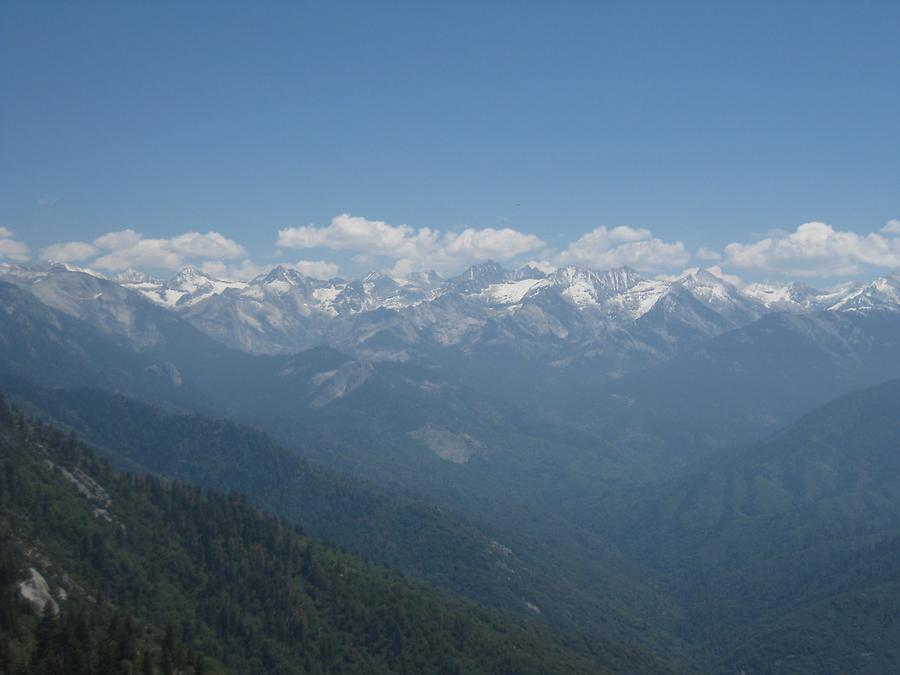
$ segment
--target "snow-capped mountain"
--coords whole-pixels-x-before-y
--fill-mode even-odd
[[[731,283],[708,271],[700,268],[693,268],[685,272],[677,279],[677,283],[689,291],[692,295],[736,326],[747,324],[763,315],[767,309],[756,300],[742,292]]]
[[[900,306],[900,277],[896,274],[878,278],[868,285],[847,292],[846,295],[833,304],[830,308],[837,311],[897,310]]]
[[[464,273],[450,279],[446,284],[447,290],[463,294],[477,293],[492,285],[511,281],[510,273],[495,262],[490,261],[469,267]]]
[[[797,282],[792,282],[780,285],[762,284],[750,284],[743,289],[743,294],[761,303],[766,309],[776,311],[795,311],[804,312],[825,310],[836,311],[900,311],[900,276],[895,273],[877,278],[869,284],[857,282],[848,282],[827,290],[816,289]]]
[[[766,309],[774,311],[788,311],[803,312],[825,310],[830,309],[852,295],[863,289],[864,285],[857,282],[851,282],[829,290],[820,290],[798,282],[777,285],[757,283],[746,286],[743,290],[744,295],[762,304]]]
[[[394,279],[381,273],[372,273],[360,280],[346,281],[338,279],[324,281],[304,276],[294,269],[280,266],[241,285],[234,285],[185,305],[177,305],[173,308],[203,331],[230,346],[255,353],[291,353],[320,344],[329,344],[340,323],[353,316],[382,309],[400,310],[430,298],[440,279],[434,275],[421,275],[405,279]]]
[[[612,298],[623,295],[643,281],[640,275],[632,269],[625,267],[600,273],[567,265],[548,275],[548,280],[558,291],[561,297],[577,307],[601,307]]]
[[[129,339],[135,345],[154,344],[160,337],[155,323],[162,314],[149,312],[150,306],[180,318],[227,346],[256,354],[290,354],[323,344],[369,360],[425,359],[437,349],[453,349],[468,353],[499,348],[548,364],[563,365],[590,361],[620,372],[663,360],[700,341],[748,324],[771,312],[855,311],[900,310],[900,278],[888,275],[868,284],[848,284],[825,292],[796,283],[777,285],[753,284],[741,289],[709,271],[695,268],[669,279],[650,279],[627,267],[601,272],[570,266],[545,273],[531,266],[510,270],[488,261],[446,280],[433,273],[420,273],[399,279],[377,271],[355,280],[309,278],[290,267],[279,267],[246,282],[219,280],[190,266],[166,282],[129,270],[108,280],[87,270],[61,265],[0,265],[0,278],[26,288],[47,305]]]
[[[222,281],[206,274],[194,267],[190,266],[184,268],[168,281],[162,282],[134,270],[127,270],[117,276],[115,280],[123,286],[138,291],[156,303],[166,307],[179,308],[186,308],[213,295],[217,295],[230,288],[243,288],[247,284],[243,282]]]

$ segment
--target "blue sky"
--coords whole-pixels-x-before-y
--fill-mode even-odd
[[[329,262],[348,275],[372,266],[403,270],[434,266],[446,272],[486,257],[601,266],[623,262],[657,273],[695,264],[717,265],[744,278],[868,276],[900,265],[900,16],[898,2],[307,3],[55,3],[11,1],[0,8],[0,256],[37,259],[56,243],[81,242],[84,246],[49,250],[85,265],[101,260],[109,271],[127,264],[158,270],[191,261],[233,276],[279,261]],[[101,238],[128,229],[137,234]]]

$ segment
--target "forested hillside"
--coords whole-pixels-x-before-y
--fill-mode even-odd
[[[632,644],[672,662],[690,663],[685,646],[672,639],[660,626],[647,622],[646,616],[674,615],[674,609],[646,575],[637,583],[637,566],[623,567],[614,554],[587,550],[589,542],[561,545],[559,535],[550,546],[518,530],[506,530],[462,515],[455,510],[330,469],[282,448],[263,432],[233,422],[168,412],[128,398],[93,389],[65,390],[47,389],[22,380],[7,380],[7,387],[32,410],[89,439],[117,466],[133,472],[148,472],[224,491],[241,491],[256,506],[303,526],[307,532],[345,547],[368,560],[386,564],[488,606],[517,611],[594,642]],[[599,559],[583,569],[577,565],[586,557],[582,550]],[[603,591],[613,587],[615,595]]]
[[[24,417],[0,404],[0,533],[3,553],[0,664],[9,673],[100,672],[392,672],[597,673],[611,665],[626,671],[656,671],[662,667],[634,652],[590,653],[594,645],[563,645],[540,624],[512,619],[432,591],[421,584],[307,538],[300,530],[250,507],[242,496],[215,492],[145,476],[117,474],[72,435]]]
[[[900,406],[900,379],[840,397],[763,441],[736,448],[667,483],[607,497],[589,516],[596,528],[616,540],[632,556],[638,557],[668,576],[686,615],[683,638],[719,652],[724,671],[745,669],[752,673],[774,668],[780,672],[894,672],[900,663]]]

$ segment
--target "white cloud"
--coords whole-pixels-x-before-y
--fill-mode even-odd
[[[98,249],[90,243],[76,241],[74,242],[69,242],[54,244],[41,250],[41,257],[46,260],[52,260],[62,262],[71,262],[84,260],[97,254]]]
[[[716,251],[706,247],[701,247],[697,253],[697,257],[702,260],[720,260],[722,256]]]
[[[334,217],[329,225],[322,227],[311,225],[283,229],[278,232],[277,246],[292,248],[323,248],[364,252],[393,257],[404,257],[427,250],[435,245],[439,237],[439,233],[429,228],[414,229],[406,225],[391,225],[383,221],[376,221],[348,214],[341,214]]]
[[[558,269],[558,265],[546,260],[531,260],[526,263],[526,265],[534,268],[546,274],[550,274]]]
[[[305,276],[312,277],[317,279],[326,280],[336,277],[339,271],[339,267],[336,263],[319,260],[315,261],[301,260],[292,265],[295,269]]]
[[[200,264],[199,269],[204,273],[215,278],[230,281],[244,281],[252,278],[269,271],[274,267],[271,264],[262,266],[257,265],[247,258],[239,263],[235,264],[229,264],[220,260],[206,261]]]
[[[161,238],[145,238],[133,230],[129,230],[107,233],[93,241],[96,247],[107,252],[92,262],[93,267],[115,271],[129,268],[178,269],[184,265],[188,259],[232,259],[247,254],[242,246],[218,233],[213,231],[203,234],[196,232],[189,232],[169,239]]]
[[[502,260],[511,259],[545,246],[542,240],[535,235],[522,233],[510,228],[504,228],[500,229],[488,228],[477,230],[473,228],[468,228],[458,233],[447,233],[442,240],[446,254],[479,260],[490,259]]]
[[[225,237],[217,232],[211,231],[205,234],[194,232],[185,233],[168,240],[168,247],[186,257],[233,259],[247,254],[243,247],[232,240]]]
[[[667,273],[686,267],[693,255],[681,241],[666,242],[647,229],[627,227],[597,227],[555,253],[537,236],[509,228],[467,228],[449,232],[387,223],[341,213],[323,227],[312,225],[281,229],[276,242],[280,248],[327,249],[344,252],[355,265],[388,268],[396,276],[429,269],[453,274],[470,264],[491,259],[504,263],[525,261],[546,272],[567,263],[599,270],[627,266],[646,272]],[[737,286],[742,279],[722,269],[826,277],[855,274],[870,268],[900,268],[900,220],[890,220],[880,231],[863,234],[837,230],[821,222],[805,223],[792,232],[772,231],[750,243],[731,243],[721,252],[701,246],[694,256],[700,260],[717,263],[706,269]],[[188,232],[169,238],[147,238],[132,229],[106,233],[91,242],[76,241],[56,243],[41,250],[41,256],[65,262],[88,261],[93,268],[116,271],[131,267],[148,270],[177,269],[191,262],[206,272],[224,279],[248,279],[270,270],[273,265],[259,265],[246,258],[245,247],[217,232]],[[335,277],[340,269],[334,261],[302,259],[290,265],[305,275],[323,279]],[[11,230],[0,226],[0,257],[21,261],[28,260],[29,248],[15,239]]]
[[[873,232],[863,235],[847,231],[839,231],[824,223],[810,222],[799,226],[794,232],[767,237],[750,244],[732,243],[725,247],[725,265],[729,267],[804,277],[831,277],[857,274],[868,268],[895,268],[900,266],[900,238],[888,237]],[[895,234],[893,220],[881,230],[888,234]]]
[[[611,229],[599,227],[581,237],[556,256],[556,262],[562,265],[571,264],[600,269],[609,269],[624,266],[629,266],[639,270],[651,271],[684,267],[692,257],[682,242],[667,243],[653,236],[649,230],[620,226]]]
[[[743,287],[743,281],[739,276],[727,273],[719,265],[715,265],[705,268],[706,270],[715,276],[739,288]]]
[[[394,225],[347,214],[340,214],[332,219],[329,225],[321,227],[310,225],[283,229],[278,232],[277,246],[306,249],[323,248],[355,252],[354,261],[382,259],[394,260],[394,273],[401,274],[430,268],[440,271],[454,271],[469,263],[491,259],[501,261],[507,261],[544,247],[544,243],[539,237],[509,228],[467,228],[461,231],[444,233],[427,227],[416,229],[406,225]]]
[[[13,239],[14,232],[6,227],[0,226],[0,258],[5,258],[20,262],[28,261],[30,248],[24,243]]]
[[[103,249],[108,249],[113,251],[126,249],[136,246],[141,240],[142,236],[133,230],[127,228],[127,230],[112,232],[105,234],[95,239],[94,244]]]

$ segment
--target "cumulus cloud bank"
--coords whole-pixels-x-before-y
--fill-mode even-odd
[[[246,255],[245,248],[234,241],[225,237],[217,232],[211,231],[205,234],[190,232],[169,239],[157,238],[146,238],[131,229],[104,235],[93,241],[96,247],[107,252],[93,261],[92,266],[102,269],[117,271],[133,267],[177,269],[183,266],[187,258],[232,259]]]
[[[64,262],[82,261],[97,256],[91,263],[91,267],[112,271],[119,271],[130,268],[168,269],[175,270],[185,265],[189,259],[208,259],[227,260],[246,255],[245,247],[213,230],[207,233],[189,232],[170,238],[146,238],[132,229],[106,233],[91,242],[76,241],[54,244],[41,250],[41,257]]]
[[[558,264],[583,266],[598,269],[607,269],[624,266],[629,266],[642,271],[655,271],[683,267],[690,261],[691,255],[682,242],[678,241],[670,243],[653,236],[649,230],[620,226],[611,229],[599,227],[581,237],[567,246],[555,259]]]
[[[306,249],[317,248],[354,252],[360,254],[359,261],[386,259],[393,261],[394,273],[406,273],[419,270],[432,269],[443,272],[454,271],[467,263],[488,260],[506,261],[542,248],[546,245],[539,237],[509,228],[467,228],[459,232],[442,232],[426,227],[416,229],[406,225],[394,225],[347,214],[340,214],[332,219],[329,225],[321,227],[310,225],[283,229],[278,232],[277,247]]]
[[[0,259],[8,259],[20,262],[28,260],[29,247],[21,241],[13,240],[14,232],[6,227],[0,226]]]
[[[887,269],[900,267],[900,236],[900,222],[892,219],[879,233],[873,232],[863,235],[853,232],[836,230],[830,225],[820,222],[811,222],[801,225],[794,231],[764,238],[750,244],[732,243],[725,247],[723,264],[727,267],[802,277],[834,277],[858,274],[868,268],[880,268]]]
[[[99,250],[93,245],[86,242],[75,241],[69,242],[59,243],[43,248],[40,253],[42,258],[62,262],[75,262],[85,260],[97,254]]]
[[[793,231],[774,231],[751,243],[733,242],[720,251],[701,246],[694,254],[680,241],[664,241],[647,229],[625,226],[596,228],[554,251],[539,236],[510,228],[467,228],[452,231],[397,225],[344,213],[336,216],[325,226],[308,225],[278,230],[276,244],[281,249],[338,251],[357,266],[386,269],[396,276],[430,269],[446,274],[457,273],[470,264],[490,260],[512,264],[528,263],[547,272],[565,264],[601,270],[627,266],[665,278],[696,260],[712,266],[708,270],[739,286],[742,280],[732,273],[743,270],[752,275],[832,278],[900,267],[900,220],[890,220],[880,230],[862,234],[838,230],[822,221],[802,224]],[[131,267],[146,270],[175,270],[191,262],[210,274],[227,280],[246,280],[271,270],[274,265],[259,265],[249,258],[243,245],[216,232],[189,232],[169,238],[147,238],[131,229],[107,233],[91,241],[59,242],[41,249],[41,257],[66,262],[86,262],[93,268],[117,272]],[[316,279],[334,278],[340,270],[335,262],[323,259],[304,259],[284,264]],[[0,258],[21,261],[28,260],[29,246],[13,238],[13,231],[0,226]]]

